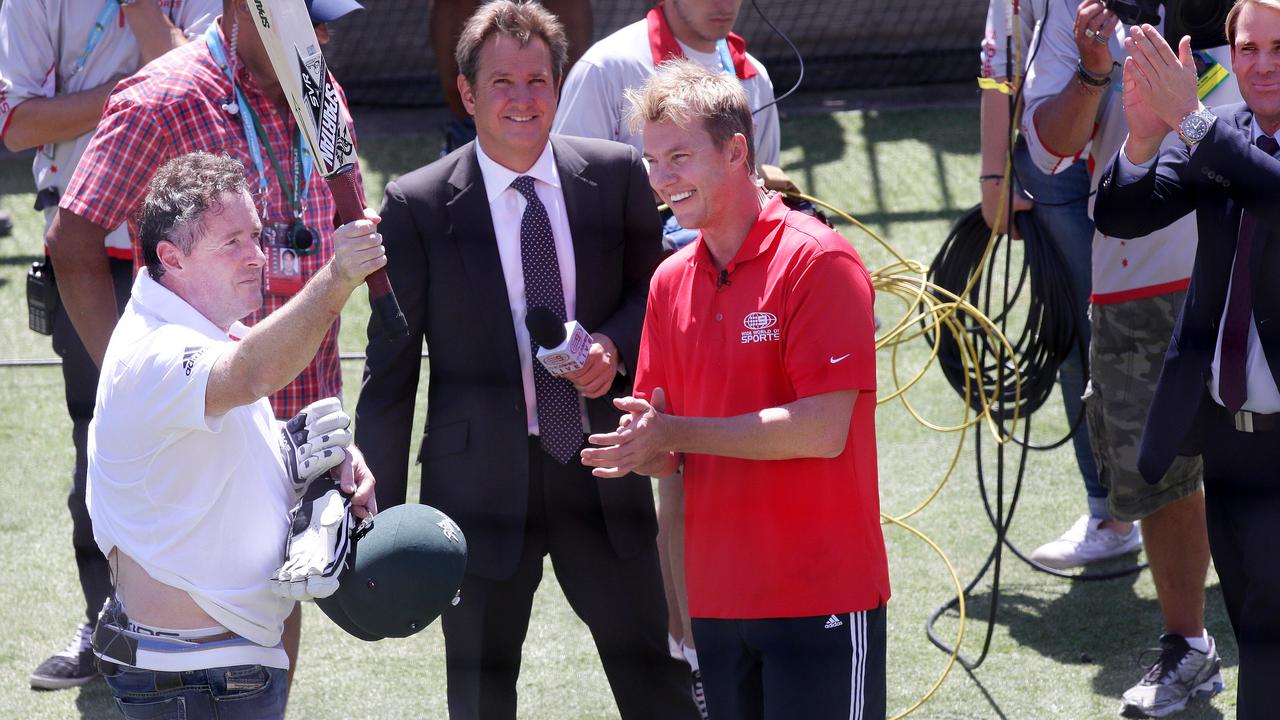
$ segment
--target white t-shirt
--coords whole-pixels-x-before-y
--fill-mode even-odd
[[[213,418],[205,415],[205,393],[210,371],[217,358],[249,330],[238,323],[227,334],[142,269],[134,283],[131,298],[110,340],[104,360],[93,420],[89,428],[87,505],[92,519],[95,539],[104,554],[116,547],[134,559],[156,580],[189,593],[198,606],[230,630],[265,647],[277,644],[293,602],[275,596],[267,581],[282,562],[293,495],[278,449],[279,426],[265,398]]]
[[[1100,105],[1092,139],[1077,156],[1060,156],[1045,146],[1038,134],[1034,117],[1039,108],[1074,80],[1079,54],[1072,32],[1076,13],[1077,0],[1050,0],[1047,19],[1042,23],[1040,45],[1028,73],[1024,93],[1025,109],[1021,128],[1035,164],[1047,173],[1062,172],[1081,157],[1086,157],[1094,192],[1106,168],[1129,134],[1122,104],[1122,66],[1127,53],[1121,40],[1128,35],[1128,28],[1119,22],[1108,42],[1114,62],[1112,80]],[[1092,301],[1099,304],[1123,302],[1185,289],[1189,283],[1197,241],[1196,217],[1194,211],[1169,226],[1141,238],[1124,240],[1095,233],[1092,248]],[[1233,73],[1202,100],[1208,106],[1237,102],[1241,99]],[[1207,53],[1225,68],[1231,70],[1229,47],[1219,47]],[[1165,144],[1182,142],[1171,132]]]
[[[26,100],[69,94],[97,87],[119,75],[133,74],[141,66],[141,54],[132,30],[117,8],[79,72],[76,68],[104,3],[91,0],[5,0],[0,5],[0,138],[8,128],[11,111]],[[70,140],[37,148],[33,169],[37,190],[52,188],[64,191],[94,132],[88,132]],[[222,12],[220,0],[157,0],[163,14],[190,39],[199,35]],[[133,259],[130,241],[124,224],[110,232],[106,240],[109,254],[120,259]],[[44,209],[46,224],[50,223],[57,209],[56,201]]]
[[[624,95],[625,89],[638,88],[656,72],[649,37],[647,18],[619,30],[597,42],[576,62],[565,80],[552,132],[572,136],[601,138],[626,143],[643,152],[643,137],[630,131],[625,122],[627,103]],[[753,116],[757,164],[777,165],[780,151],[780,133],[777,106],[772,105]],[[758,74],[742,82],[752,111],[774,102],[773,87],[763,64],[748,53],[746,57]],[[687,58],[700,63],[717,72],[725,72],[718,54],[697,52],[680,42],[681,48]]]

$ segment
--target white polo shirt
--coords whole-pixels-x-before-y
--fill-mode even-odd
[[[293,602],[274,596],[267,581],[282,561],[293,497],[278,449],[278,425],[265,398],[215,417],[205,415],[205,393],[210,371],[217,358],[249,330],[237,322],[229,336],[142,269],[106,352],[87,444],[89,457],[87,499],[96,541],[105,554],[116,548],[133,558],[156,580],[189,593],[198,606],[230,630],[263,646],[276,646]]]

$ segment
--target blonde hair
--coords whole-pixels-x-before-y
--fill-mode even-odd
[[[1239,17],[1246,5],[1262,5],[1276,10],[1280,10],[1280,0],[1237,0],[1226,16],[1225,25],[1225,35],[1228,45],[1234,48],[1235,40]]]
[[[629,106],[626,121],[632,133],[641,133],[646,122],[669,122],[686,129],[695,121],[700,120],[716,146],[720,147],[736,134],[742,134],[746,140],[748,156],[748,171],[755,173],[755,154],[752,117],[747,96],[736,77],[721,73],[713,73],[698,63],[685,59],[673,59],[661,64],[654,75],[638,89],[628,89],[625,94]]]

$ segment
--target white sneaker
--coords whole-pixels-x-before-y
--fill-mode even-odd
[[[1112,530],[1099,527],[1103,519],[1083,515],[1061,537],[1037,548],[1031,555],[1031,559],[1054,569],[1063,570],[1118,556],[1137,551],[1142,543],[1139,526],[1136,522],[1127,534],[1120,534]]]

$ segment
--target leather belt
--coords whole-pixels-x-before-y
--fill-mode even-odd
[[[1248,433],[1280,431],[1280,413],[1263,414],[1242,410],[1232,414],[1224,407],[1210,400],[1216,418],[1238,431]]]

